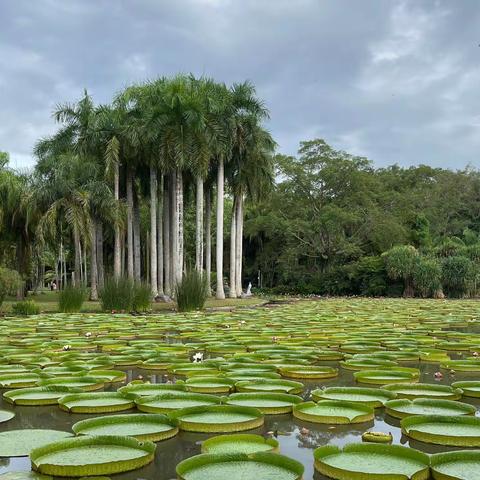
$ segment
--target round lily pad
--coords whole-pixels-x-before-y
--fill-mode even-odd
[[[290,380],[262,379],[263,380],[247,381],[240,381],[235,384],[235,389],[239,392],[273,392],[280,393],[299,394],[303,392],[304,387],[303,383]]]
[[[417,382],[419,374],[413,371],[393,370],[384,370],[378,369],[376,370],[362,370],[354,373],[355,380],[360,383],[381,385],[388,384],[408,382]]]
[[[155,442],[173,437],[178,433],[178,428],[176,423],[164,415],[154,414],[128,414],[126,415],[115,415],[98,417],[80,421],[74,424],[72,428],[75,434],[80,435],[100,436],[105,435],[113,435],[118,436],[125,435],[134,437],[140,440],[146,440]]]
[[[210,394],[199,394],[179,391],[175,393],[171,392],[147,397],[140,397],[135,400],[136,405],[138,409],[143,412],[154,413],[168,413],[174,410],[185,408],[201,406],[213,405],[221,403],[221,398]]]
[[[15,413],[10,411],[4,410],[0,410],[0,423],[2,423],[10,420],[15,417]]]
[[[28,456],[32,449],[43,445],[73,436],[71,433],[57,430],[39,429],[25,429],[21,430],[15,430],[0,432],[0,457],[11,457]]]
[[[293,407],[293,416],[302,420],[316,423],[335,424],[344,424],[368,422],[374,419],[374,411],[372,407],[358,403],[336,400],[322,400],[317,403],[313,402],[306,402],[298,404]]]
[[[405,398],[409,399],[420,398],[445,399],[452,400],[457,400],[461,398],[462,394],[462,390],[446,385],[439,385],[422,383],[412,384],[405,384],[388,385],[384,387],[387,390],[396,393],[398,398]]]
[[[324,400],[340,400],[361,403],[374,408],[380,408],[384,406],[385,402],[396,398],[396,393],[377,388],[351,387],[330,387],[325,389],[316,389],[311,392],[312,399],[315,401]]]
[[[29,372],[23,373],[14,373],[4,374],[0,375],[0,388],[21,388],[32,387],[36,385],[41,378],[40,374]]]
[[[409,437],[423,442],[441,445],[456,446],[480,447],[480,418],[469,416],[449,416],[427,415],[405,417],[401,422],[402,432]]]
[[[259,409],[264,414],[281,414],[290,413],[295,405],[304,402],[302,398],[298,396],[289,394],[274,393],[250,392],[248,393],[236,393],[229,396],[226,403],[230,405],[235,405],[251,407]]]
[[[260,452],[248,455],[244,454],[204,454],[198,455],[183,461],[178,464],[176,469],[179,480],[208,480],[219,479],[240,480],[254,478],[265,480],[300,480],[303,474],[304,468],[302,464],[296,461],[278,454]]]
[[[198,393],[210,393],[215,394],[228,393],[233,390],[236,382],[232,380],[225,377],[213,376],[194,376],[186,380],[185,384],[187,391]]]
[[[196,432],[214,433],[231,432],[241,431],[256,428],[262,426],[264,422],[264,418],[262,414],[259,410],[254,408],[229,405],[222,405],[218,406],[210,406],[186,408],[172,412],[170,417],[179,421],[179,426],[181,430]]]
[[[441,400],[425,398],[417,398],[413,400],[405,399],[392,400],[385,403],[386,413],[393,417],[402,419],[408,416],[417,415],[474,415],[476,411],[475,406],[460,402],[448,400]]]
[[[170,392],[174,393],[178,391],[187,391],[184,383],[169,384],[165,383],[158,384],[142,383],[134,384],[136,383],[132,383],[118,389],[118,392],[123,393],[132,393],[136,395],[143,396],[151,396]]]
[[[140,468],[149,463],[153,460],[156,447],[154,443],[145,441],[141,442],[132,437],[102,436],[92,437],[88,436],[70,439],[48,444],[31,451],[30,458],[33,470],[49,475],[74,477],[107,475],[119,473]]]
[[[302,366],[298,366],[284,367],[279,369],[280,374],[284,377],[288,378],[309,379],[317,379],[332,378],[338,376],[338,371],[336,368],[324,366]]]
[[[480,381],[460,381],[452,383],[452,387],[457,389],[461,389],[463,393],[463,396],[467,397],[480,398]]]
[[[442,453],[431,455],[431,467],[433,478],[436,480],[477,480],[479,475],[480,467],[480,450],[461,450],[459,451],[455,451]]]
[[[103,388],[105,383],[104,379],[87,376],[75,376],[68,378],[53,378],[36,382],[40,386],[64,386],[72,388],[79,388],[85,391],[90,391],[99,390]]]
[[[40,387],[35,387],[11,390],[4,393],[3,397],[8,402],[17,405],[29,406],[42,405],[55,405],[58,403],[58,399],[69,393],[75,393],[82,392],[82,390],[63,386],[54,386]]]
[[[18,471],[14,472],[8,472],[0,475],[0,480],[53,480],[53,477],[47,475],[43,475],[36,472],[28,471]]]
[[[103,413],[123,411],[131,409],[135,407],[135,395],[131,394],[125,394],[118,392],[85,392],[66,395],[58,399],[58,404],[61,409],[73,413]]]
[[[429,456],[414,449],[396,445],[366,443],[362,444],[349,444],[342,449],[336,446],[330,445],[317,448],[314,452],[315,461],[314,465],[316,470],[323,475],[339,480],[359,480],[363,479],[376,480],[398,480],[402,479],[421,480],[429,480]]]
[[[263,436],[251,434],[232,434],[228,435],[215,436],[206,440],[202,443],[202,453],[219,454],[250,454],[258,452],[270,452],[277,451],[279,444],[277,440],[273,438],[264,438]]]

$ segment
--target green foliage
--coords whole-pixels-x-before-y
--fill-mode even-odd
[[[24,301],[18,302],[12,305],[12,313],[15,315],[23,316],[36,315],[40,313],[40,308],[34,301],[30,300],[26,300]]]
[[[7,296],[16,294],[17,289],[21,287],[23,282],[20,276],[17,271],[9,269],[4,267],[0,267],[0,307]]]
[[[67,285],[64,289],[59,292],[59,311],[66,313],[75,313],[80,311],[84,302],[87,298],[87,292],[85,288],[81,287],[76,287],[72,285]]]
[[[144,311],[148,310],[151,304],[151,289],[147,284],[141,283],[137,284],[128,278],[122,278],[118,279],[110,278],[105,281],[104,287],[99,293],[102,310],[119,312],[128,311]]]
[[[133,289],[133,293],[132,310],[139,312],[144,312],[149,310],[151,305],[152,299],[152,294],[150,285],[142,282],[134,284]]]
[[[207,283],[203,275],[195,270],[189,270],[184,276],[181,282],[176,285],[175,292],[175,298],[177,306],[177,310],[181,312],[199,310],[203,309],[208,296],[208,288]]]
[[[474,263],[467,257],[457,255],[445,258],[442,264],[442,281],[443,287],[448,296],[460,298],[466,296],[473,285],[475,273]]]
[[[436,259],[422,256],[419,256],[416,263],[413,274],[413,280],[415,291],[420,294],[423,298],[436,296],[442,287],[442,270],[440,262]]]
[[[386,270],[389,277],[394,280],[403,280],[405,285],[404,296],[409,297],[414,295],[412,283],[414,273],[418,258],[418,253],[414,246],[406,245],[402,245],[400,246],[396,246],[386,252],[382,255],[385,261]]]

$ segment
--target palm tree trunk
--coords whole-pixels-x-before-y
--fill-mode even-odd
[[[104,286],[104,280],[105,276],[104,271],[104,264],[103,245],[104,241],[103,232],[103,223],[100,221],[96,221],[96,248],[97,262],[98,282],[98,286],[101,290]]]
[[[163,264],[164,270],[164,290],[167,295],[171,295],[171,278],[170,271],[171,259],[170,226],[170,191],[168,187],[168,183],[166,180],[164,183],[164,190],[163,195],[164,199],[163,204],[163,221],[164,225],[163,232],[163,248],[164,260]]]
[[[150,220],[151,224],[150,233],[150,279],[152,294],[154,298],[158,295],[157,270],[157,265],[158,261],[157,254],[157,212],[158,192],[157,171],[155,167],[151,166],[150,169]]]
[[[90,228],[91,237],[90,241],[91,247],[90,264],[91,262],[90,273],[90,282],[91,286],[90,295],[90,300],[94,301],[98,300],[97,279],[98,281],[97,262],[97,240],[96,221],[92,220]]]
[[[179,223],[177,203],[177,194],[176,190],[177,186],[176,177],[176,171],[173,171],[171,179],[171,199],[170,203],[171,215],[171,227],[170,231],[171,243],[171,272],[172,294],[174,290],[177,280],[177,273],[179,252],[178,245],[178,235]]]
[[[83,270],[83,285],[86,286],[87,286],[88,271],[87,264],[87,246],[86,239],[84,243],[83,254],[84,267]]]
[[[216,240],[216,296],[217,299],[224,299],[225,295],[223,285],[223,237],[224,223],[223,219],[224,211],[224,165],[223,158],[220,158],[219,161],[217,177],[217,217],[216,221],[217,225]]]
[[[177,242],[178,248],[178,257],[177,274],[176,279],[177,283],[181,282],[183,276],[184,262],[184,234],[183,201],[184,203],[183,194],[183,178],[182,171],[178,168],[176,176],[176,215],[178,219],[177,234],[178,238]]]
[[[118,220],[120,219],[116,219],[114,227],[114,270],[113,275],[116,279],[120,278],[121,274],[121,237],[120,226]],[[119,167],[118,163],[115,163],[114,170],[114,192],[116,204],[117,208],[119,209],[120,196],[119,191]],[[100,277],[103,283],[103,273]],[[103,240],[103,234],[102,237]]]
[[[135,281],[140,282],[141,280],[141,249],[140,226],[140,217],[139,200],[136,194],[134,198],[133,222],[134,244],[134,275]]]
[[[78,286],[81,278],[81,255],[80,238],[78,228],[75,224],[73,229],[74,237],[74,247],[75,251],[74,266],[74,271],[73,282],[72,282],[74,286]]]
[[[133,182],[132,173],[131,169],[128,169],[127,174],[127,270],[128,278],[133,279],[134,277],[134,260],[133,219]]]
[[[236,291],[237,297],[241,297],[243,292],[242,285],[242,271],[243,249],[243,195],[241,194],[237,197],[236,220],[236,265],[235,269],[236,275]]]
[[[204,185],[202,177],[198,174],[196,181],[196,254],[195,258],[196,262],[196,269],[199,273],[203,271],[203,254],[204,250],[203,237],[203,211],[204,189]]]
[[[234,202],[232,208],[231,226],[230,237],[230,273],[229,298],[237,298],[236,277],[236,246],[237,232],[236,225],[237,197],[234,197]]]
[[[163,189],[164,179],[163,174],[160,179],[160,186],[158,194],[158,202],[157,211],[158,215],[157,222],[157,281],[158,295],[164,295],[164,263],[163,240]]]
[[[211,252],[212,248],[211,227],[211,191],[209,188],[206,193],[205,206],[205,264],[206,276],[208,288],[208,294],[211,295]]]

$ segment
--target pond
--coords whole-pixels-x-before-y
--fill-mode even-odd
[[[298,366],[301,376],[302,366],[334,367],[339,375],[314,379],[280,377],[284,381],[301,382],[304,386],[300,396],[306,401],[312,400],[312,391],[336,386],[358,386],[381,389],[383,384],[359,383],[355,378],[356,372],[395,369],[391,364],[368,366],[371,360],[393,361],[397,367],[406,371],[418,369],[419,373],[413,382],[443,386],[462,381],[480,380],[480,368],[475,372],[476,349],[480,349],[480,324],[476,317],[478,303],[471,301],[426,301],[341,299],[297,303],[278,307],[217,313],[134,317],[127,315],[44,315],[23,319],[3,319],[0,323],[4,335],[1,340],[0,365],[23,365],[28,372],[46,372],[50,378],[75,378],[53,368],[58,366],[76,367],[94,377],[92,370],[121,370],[127,374],[122,382],[106,383],[100,391],[114,391],[134,380],[153,383],[180,383],[193,376],[190,369],[180,371],[188,375],[175,375],[173,364],[184,370],[196,353],[202,353],[204,362],[192,364],[192,370],[205,368],[207,377],[219,379],[233,377],[232,370],[242,376],[250,368],[253,376],[268,372],[277,373],[287,366]],[[331,445],[341,446],[362,442],[362,434],[367,431],[391,433],[394,444],[407,446],[431,454],[459,449],[454,446],[439,445],[415,440],[402,434],[399,419],[386,414],[384,408],[376,408],[373,419],[359,423],[337,424],[311,422],[299,419],[291,413],[265,416],[264,425],[247,432],[277,438],[280,453],[302,463],[305,469],[303,479],[326,479],[314,470],[313,452],[318,446]],[[158,442],[153,462],[136,470],[115,475],[119,479],[150,479],[167,480],[176,478],[176,467],[181,461],[201,453],[201,443],[219,433],[198,433],[181,429],[177,435]],[[56,405],[40,406],[13,406],[2,397],[0,408],[15,412],[15,418],[0,424],[0,432],[24,429],[51,429],[71,432],[73,425],[79,421],[105,415],[97,413],[87,414],[66,412]],[[30,470],[30,459],[25,457],[0,458],[0,473]],[[439,366],[446,359],[472,359],[473,371],[464,372]],[[355,365],[352,369],[341,363],[348,359],[367,360],[366,365]],[[480,400],[462,395],[459,401],[478,407]],[[340,353],[344,360],[324,360],[327,351]],[[410,352],[415,359],[399,361],[399,352]],[[118,415],[140,413],[134,409],[114,413]],[[266,375],[265,383],[279,381]],[[439,355],[439,360],[428,359],[428,355]],[[226,394],[217,392],[224,404]],[[219,388],[212,380],[206,384]],[[156,370],[149,369],[153,362]]]

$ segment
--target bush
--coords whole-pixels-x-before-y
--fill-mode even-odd
[[[419,256],[413,274],[413,280],[415,289],[423,298],[436,296],[442,287],[441,281],[442,275],[442,271],[441,266],[437,259],[427,257]]]
[[[463,297],[467,295],[472,287],[472,285],[474,278],[474,264],[469,258],[462,256],[452,256],[447,258],[443,261],[442,270],[442,284],[447,295],[451,297]]]
[[[80,311],[84,302],[87,297],[87,292],[85,288],[68,285],[59,293],[59,311],[65,313],[75,313]]]
[[[201,273],[194,270],[187,272],[180,283],[175,287],[175,297],[178,311],[183,312],[203,309],[208,295],[208,285]]]
[[[17,289],[23,284],[21,277],[17,271],[2,267],[0,267],[0,306],[1,306],[6,297],[10,295],[15,295]]]
[[[30,300],[18,302],[12,305],[12,313],[16,315],[21,315],[25,316],[32,315],[36,315],[40,313],[40,307],[33,301]]]
[[[151,292],[150,287],[146,284],[135,284],[132,280],[125,278],[115,279],[111,278],[106,281],[104,287],[99,293],[102,309],[105,311],[146,311],[150,307],[151,301]]]
[[[146,283],[134,284],[133,300],[132,305],[132,310],[139,312],[144,312],[150,309],[151,304],[152,300],[152,294],[150,285]]]

